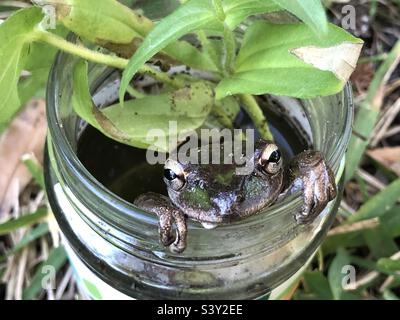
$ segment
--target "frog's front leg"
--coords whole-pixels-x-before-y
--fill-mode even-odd
[[[180,253],[184,251],[186,247],[187,230],[186,219],[185,215],[171,203],[168,197],[155,193],[146,193],[135,199],[134,204],[144,210],[155,213],[159,218],[159,230],[161,243],[165,246],[169,246],[170,250],[175,253]],[[174,221],[176,228],[176,236],[172,236],[172,229]]]
[[[293,158],[285,170],[285,189],[284,194],[291,194],[301,190],[304,202],[300,212],[296,216],[296,220],[300,223],[307,223],[315,219],[323,210],[329,202],[335,198],[337,193],[336,188],[335,178],[333,173],[326,163],[322,154],[317,151],[304,151]]]

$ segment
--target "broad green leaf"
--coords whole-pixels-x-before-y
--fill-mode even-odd
[[[206,84],[202,82],[194,83],[187,87],[176,91],[127,101],[123,108],[119,103],[100,110],[93,106],[88,86],[87,69],[87,64],[82,61],[76,65],[74,76],[74,89],[72,99],[73,108],[82,118],[109,137],[123,143],[141,148],[152,147],[159,150],[168,151],[168,138],[172,135],[180,135],[193,131],[202,125],[209,113],[214,101],[212,89]],[[177,124],[176,130],[170,126],[170,121]]]
[[[323,39],[310,32],[305,24],[295,24],[277,25],[260,21],[252,24],[248,29],[245,35],[242,46],[236,61],[235,72],[231,77],[223,79],[218,86],[216,91],[218,100],[228,95],[241,93],[256,94],[270,94],[291,96],[305,98],[335,94],[341,90],[351,74],[356,64],[362,45],[362,40],[356,38],[342,29],[329,23],[328,33]]]
[[[320,0],[272,0],[281,7],[290,12],[296,16],[304,22],[317,34],[321,33],[325,35],[328,31],[328,23],[325,11],[323,6]]]
[[[323,273],[318,271],[315,271],[311,272],[305,272],[304,275],[304,281],[307,288],[312,293],[317,297],[320,299],[327,300],[332,300],[333,298],[332,294],[328,280],[323,274]]]
[[[40,264],[28,287],[24,289],[23,294],[23,300],[31,300],[36,298],[43,289],[44,291],[43,285],[43,281],[46,276],[48,278],[49,271],[48,267],[50,267],[56,272],[65,264],[67,260],[67,256],[64,247],[60,246],[61,247],[53,248],[50,252],[47,260]]]
[[[186,34],[203,28],[217,30],[222,29],[222,23],[216,18],[214,8],[211,0],[190,0],[180,7],[170,15],[159,22],[146,37],[139,48],[130,60],[128,65],[123,74],[119,94],[121,103],[128,86],[131,80],[141,66],[145,63],[157,53],[164,49],[168,45],[177,40]]]
[[[328,272],[328,278],[332,294],[335,300],[343,300],[356,299],[358,298],[356,294],[352,292],[348,292],[344,290],[344,285],[348,284],[349,279],[344,277],[349,275],[348,269],[344,267],[351,265],[351,261],[350,257],[345,249],[339,248],[335,257],[331,263]]]
[[[93,43],[104,47],[126,58],[130,58],[137,49],[145,36],[153,29],[154,25],[153,21],[123,5],[115,0],[87,0],[83,1],[79,0],[45,0],[44,5],[53,5],[57,8],[57,19],[66,27],[81,37]],[[217,71],[212,62],[200,51],[186,41],[176,41],[172,45],[165,48],[164,52],[173,60],[179,61],[194,68],[198,68],[213,71]]]
[[[282,8],[272,0],[223,0],[223,6],[226,17],[225,22],[229,28],[233,30],[233,29],[247,18],[252,15],[278,11]]]
[[[42,14],[40,8],[33,8],[21,9],[8,18],[5,22],[0,25],[0,80],[0,131],[1,133],[11,119],[18,110],[21,104],[18,94],[18,90],[17,86],[19,81],[20,75],[24,67],[28,57],[30,44],[35,34],[35,27],[39,24],[42,19]]]
[[[49,228],[47,223],[41,223],[36,227],[31,230],[26,234],[24,236],[12,249],[6,252],[6,255],[2,256],[0,256],[0,263],[4,261],[10,256],[18,252],[37,239],[45,235],[49,232]]]
[[[16,230],[17,229],[22,227],[26,227],[31,225],[37,223],[47,216],[48,212],[46,208],[40,208],[42,209],[38,209],[35,213],[24,215],[16,219],[12,219],[0,224],[0,235],[8,234],[9,233]]]
[[[132,43],[136,38],[140,39],[143,36],[152,28],[153,24],[150,20],[137,14],[127,7],[115,0],[87,0],[83,1],[79,0],[47,0],[42,2],[45,5],[53,5],[57,10],[57,20],[70,30],[93,43],[113,41],[113,43],[124,44]]]
[[[377,194],[371,198],[361,206],[357,212],[348,218],[347,222],[349,223],[357,221],[362,220],[378,217],[380,217],[390,210],[396,203],[400,196],[400,179],[397,179]]]

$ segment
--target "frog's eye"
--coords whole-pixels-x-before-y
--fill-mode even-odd
[[[262,153],[259,161],[263,171],[269,174],[276,174],[281,169],[282,165],[281,153],[280,152],[278,148],[275,144],[271,144],[266,146]]]
[[[168,159],[164,167],[164,180],[167,185],[173,189],[177,191],[181,189],[185,184],[185,177],[183,169],[181,165],[176,161],[169,159]]]

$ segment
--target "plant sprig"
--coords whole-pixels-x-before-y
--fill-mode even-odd
[[[216,117],[225,127],[232,127],[232,115],[238,110],[235,104],[225,102],[228,97],[234,96],[234,101],[241,101],[243,109],[248,113],[263,138],[273,139],[264,114],[253,95],[272,94],[306,98],[337,93],[341,90],[351,73],[360,52],[362,41],[352,36],[343,30],[328,23],[320,0],[305,1],[256,0],[186,0],[174,11],[156,24],[148,18],[133,11],[114,0],[93,1],[59,0],[47,0],[46,5],[55,5],[58,22],[84,39],[116,53],[102,53],[68,41],[64,37],[43,28],[43,15],[38,8],[28,8],[18,11],[0,27],[0,36],[5,39],[0,45],[0,66],[5,72],[0,81],[0,91],[6,98],[0,105],[0,129],[7,123],[20,106],[18,94],[19,74],[25,67],[30,45],[41,42],[92,62],[103,64],[124,70],[119,93],[121,108],[112,125],[96,126],[111,137],[123,137],[122,141],[137,147],[149,146],[144,140],[146,135],[119,126],[132,111],[123,109],[125,92],[130,88],[133,77],[136,73],[146,74],[163,84],[172,95],[188,87],[192,88],[189,95],[195,92],[193,83],[209,89],[209,96],[195,102],[200,108],[193,108],[194,100],[187,100],[187,114],[199,120],[181,130],[194,130],[201,126],[210,115]],[[250,15],[287,10],[305,22],[293,25],[275,25],[262,21],[251,22],[242,41],[236,41],[235,28]],[[152,65],[154,61],[162,61],[162,65],[183,65],[216,75],[212,82],[197,78],[191,74],[183,76],[173,76]],[[93,106],[90,99],[82,100],[86,102],[78,107],[80,116],[93,125]],[[182,119],[181,115],[171,110],[163,119],[162,128],[171,120]],[[181,38],[189,34],[195,34],[201,44],[201,49]],[[170,108],[168,103],[156,106],[149,104],[149,108]],[[149,99],[149,97],[134,93],[135,100]],[[84,92],[84,88],[74,87],[74,91]],[[83,85],[80,80],[73,85]],[[217,36],[223,41],[214,41]],[[18,72],[7,73],[7,69]],[[196,110],[207,111],[196,114]],[[96,5],[96,11],[89,10]]]

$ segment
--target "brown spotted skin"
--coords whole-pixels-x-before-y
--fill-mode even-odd
[[[334,176],[330,168],[326,164],[322,154],[315,151],[305,151],[292,158],[290,162],[273,174],[268,174],[260,167],[259,160],[262,151],[272,142],[261,140],[256,146],[252,160],[254,164],[254,169],[249,175],[237,175],[235,171],[236,165],[214,164],[201,165],[189,164],[181,164],[185,175],[185,185],[177,191],[167,185],[169,198],[155,193],[147,193],[138,197],[133,204],[143,209],[157,214],[159,218],[160,239],[163,245],[168,246],[172,252],[178,253],[183,251],[186,247],[187,225],[186,227],[186,217],[200,222],[209,227],[214,227],[220,224],[229,223],[258,213],[262,209],[274,203],[277,199],[301,190],[303,194],[304,203],[301,212],[294,217],[300,223],[309,223],[324,209],[328,202],[336,197],[336,188]],[[176,227],[176,234],[174,237],[171,232],[174,223]]]
[[[303,195],[303,205],[300,213],[296,214],[296,220],[300,223],[308,223],[314,220],[323,210],[329,201],[333,200],[337,194],[334,174],[327,165],[321,153],[316,151],[304,151],[292,159],[285,171],[285,184],[283,194],[288,195],[296,192],[301,191]]]

